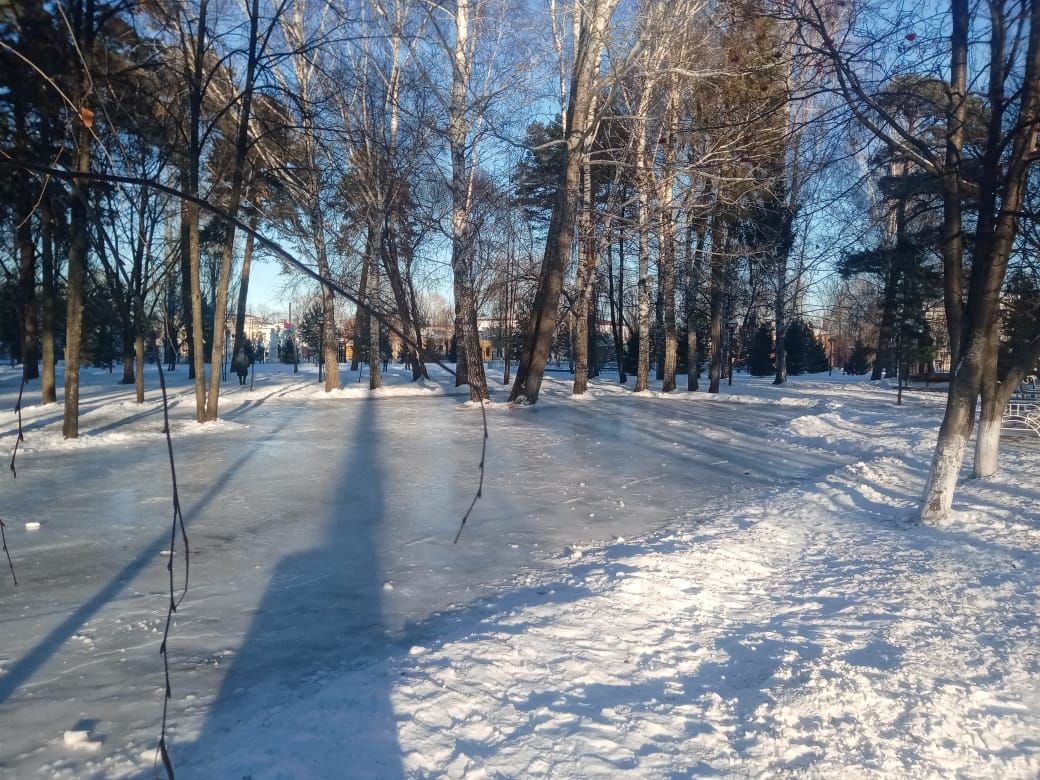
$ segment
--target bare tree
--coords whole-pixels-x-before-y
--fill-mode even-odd
[[[983,393],[983,427],[999,426],[995,352],[1000,295],[1018,228],[1030,170],[1035,157],[1038,110],[1040,106],[1040,3],[990,2],[987,17],[964,0],[951,0],[947,17],[951,32],[947,49],[949,84],[945,107],[946,148],[939,154],[879,100],[876,87],[892,77],[880,67],[886,61],[880,52],[896,40],[916,67],[928,68],[923,56],[912,56],[917,33],[904,33],[913,18],[900,15],[892,24],[880,16],[872,27],[855,28],[857,5],[840,16],[816,0],[782,3],[780,8],[797,26],[801,46],[829,66],[829,84],[863,126],[918,169],[934,177],[942,186],[944,215],[942,241],[945,295],[950,343],[956,354],[945,412],[922,502],[921,519],[930,522],[942,521],[950,511],[979,396]],[[975,96],[985,102],[988,119],[971,166],[963,158],[963,134],[967,86],[981,81],[986,91]],[[966,244],[965,216],[975,204],[971,267],[966,290],[961,289],[960,263]],[[996,465],[995,436],[982,435],[982,450],[976,453],[979,473],[986,474]],[[974,25],[987,28],[988,34],[975,43],[967,35]],[[976,60],[982,69],[973,74],[969,70]],[[980,56],[971,58],[973,46]]]
[[[588,0],[577,4],[575,11],[576,34],[564,131],[565,165],[561,177],[547,235],[538,290],[534,302],[522,355],[510,396],[511,401],[533,403],[537,401],[556,326],[558,307],[562,291],[565,265],[570,257],[582,158],[581,148],[593,128],[592,108],[601,56],[606,45],[610,22],[618,0]]]

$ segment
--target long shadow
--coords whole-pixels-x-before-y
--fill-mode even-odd
[[[64,420],[63,407],[57,406],[59,411],[55,414],[22,423],[22,431],[26,434]],[[81,418],[92,412],[101,408],[112,402],[110,398],[93,399],[90,403],[81,404],[79,410]],[[0,440],[17,437],[18,433],[17,429],[0,433]]]
[[[153,408],[143,410],[127,417],[116,420],[96,428],[85,431],[86,435],[97,435],[116,430],[123,427],[151,416],[158,416],[162,411],[162,406],[156,406]]]
[[[787,446],[773,446],[767,443],[769,427],[786,422],[806,410],[763,406],[754,408],[752,419],[744,419],[737,410],[722,410],[677,402],[671,407],[657,407],[684,421],[684,426],[670,428],[663,434],[642,430],[626,415],[633,410],[632,401],[610,408],[605,404],[573,403],[566,407],[567,415],[548,418],[531,416],[528,423],[532,427],[558,431],[573,430],[574,434],[565,439],[571,449],[586,447],[597,437],[624,431],[626,441],[650,463],[655,457],[677,469],[683,468],[688,452],[697,457],[690,465],[707,470],[717,478],[734,480],[734,488],[744,488],[754,483],[767,485],[777,481],[789,482],[799,478],[812,478],[824,471],[847,462],[850,458],[833,455],[821,450],[799,451]],[[731,436],[729,440],[703,436],[703,430],[727,431]],[[717,458],[722,460],[705,465],[699,458]],[[586,459],[584,454],[576,450],[579,461]],[[682,444],[681,448],[672,447],[672,441]],[[646,404],[645,399],[634,403]],[[752,446],[761,441],[761,447]]]
[[[168,546],[170,534],[168,527],[161,532],[99,590],[36,643],[32,649],[12,664],[0,678],[0,703],[6,701],[25,683],[74,635],[105,606],[116,598],[123,590],[126,584],[135,578],[148,566],[155,565],[157,556]],[[184,510],[185,521],[188,526],[199,514],[205,510],[249,460],[259,451],[250,447],[226,469],[220,477],[214,480],[196,502]],[[168,519],[168,514],[164,511],[162,515]],[[279,429],[289,423],[279,424]]]
[[[329,499],[324,537],[316,547],[284,557],[274,571],[244,640],[236,652],[195,743],[180,750],[179,767],[187,777],[366,777],[394,780],[404,776],[391,697],[393,681],[390,665],[395,649],[383,615],[384,581],[378,540],[383,523],[389,522],[384,494],[386,479],[376,427],[377,404],[367,400],[357,411],[357,427],[347,439],[350,451],[340,469],[331,468],[329,477],[337,486]],[[293,747],[285,746],[286,725],[277,721],[277,710],[303,692],[313,692],[327,676],[344,672],[352,671],[358,686],[348,692],[333,722],[293,723],[288,730]],[[267,714],[259,732],[238,724],[258,711]],[[275,730],[268,741],[262,731],[271,722]]]

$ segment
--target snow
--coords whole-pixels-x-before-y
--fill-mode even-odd
[[[380,392],[344,372],[345,390],[324,395],[312,367],[260,366],[254,391],[228,384],[219,425],[193,423],[193,392],[181,369],[170,377],[177,472],[191,543],[191,586],[171,629],[170,744],[179,777],[651,777],[724,776],[1035,778],[1040,772],[1040,477],[1040,442],[1024,438],[1008,443],[994,479],[962,481],[950,520],[939,528],[914,523],[945,396],[913,388],[896,407],[892,387],[848,377],[795,377],[783,387],[740,376],[720,393],[632,393],[601,377],[577,404],[566,377],[547,379],[539,404],[514,410],[497,384],[490,413],[485,489],[458,546],[450,543],[476,488],[483,418],[441,371],[418,387],[396,366]],[[168,466],[155,391],[140,405],[105,372],[84,376],[82,438],[73,443],[60,439],[60,407],[25,408],[26,439],[0,505],[20,586],[0,575],[0,777],[154,777],[163,683],[158,647],[165,615],[170,506]],[[0,407],[12,408],[18,379],[0,370]],[[14,446],[13,415],[0,426],[0,440]]]

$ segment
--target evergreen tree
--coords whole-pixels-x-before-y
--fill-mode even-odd
[[[802,319],[793,319],[789,324],[785,336],[785,346],[787,353],[788,373],[792,375],[821,372],[826,370],[828,366],[826,351],[823,344],[818,340],[811,325]]]
[[[1004,293],[1004,305],[1002,313],[1001,341],[998,359],[1000,376],[1006,375],[1011,367],[1016,353],[1022,354],[1027,353],[1040,336],[1040,282],[1037,277],[1029,275],[1020,269],[1016,269],[1010,277]],[[1039,368],[1035,365],[1025,368],[1027,372]]]
[[[512,176],[517,201],[523,208],[528,219],[541,224],[547,224],[552,207],[558,191],[560,176],[566,162],[565,147],[560,142],[563,137],[563,129],[558,119],[546,124],[534,122],[526,128],[525,146],[529,149],[520,160]]]
[[[852,352],[845,366],[846,373],[853,375],[860,375],[867,374],[870,370],[871,366],[870,359],[874,351],[866,346],[861,339],[856,339]]]
[[[766,324],[760,324],[752,337],[748,355],[748,365],[749,373],[754,376],[767,376],[773,374],[775,369],[773,333],[771,327]]]

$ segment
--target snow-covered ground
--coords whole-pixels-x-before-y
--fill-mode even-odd
[[[453,777],[1038,777],[1040,767],[1040,446],[1026,441],[1007,446],[998,478],[963,484],[950,523],[933,528],[911,522],[942,409],[942,393],[914,391],[896,408],[893,389],[845,377],[795,378],[783,389],[741,376],[722,395],[631,393],[602,378],[585,399],[572,399],[566,375],[550,379],[538,406],[511,410],[499,389],[487,416],[490,431],[485,491],[457,547],[450,542],[476,487],[482,416],[443,379],[415,389],[394,369],[387,390],[371,394],[344,372],[350,388],[329,397],[318,391],[312,367],[295,376],[279,366],[262,366],[253,391],[228,383],[221,424],[197,426],[183,368],[171,377],[177,470],[192,548],[190,587],[171,634],[171,751],[180,778]],[[0,504],[20,586],[0,569],[0,777],[157,777],[155,746],[164,683],[158,649],[166,601],[171,488],[152,368],[143,407],[105,371],[86,372],[80,440],[61,440],[60,408],[35,406],[38,386],[29,388],[17,479],[5,478]],[[0,369],[0,408],[13,409],[18,375]],[[4,416],[0,443],[14,445],[13,414]]]

